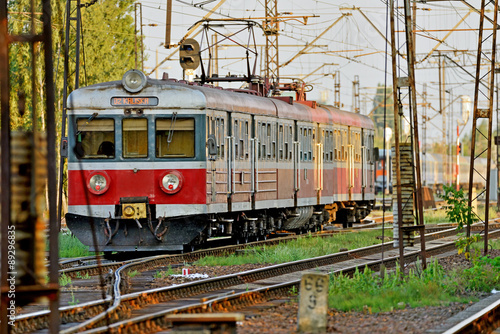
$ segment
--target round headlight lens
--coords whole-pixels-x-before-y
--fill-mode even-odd
[[[145,74],[138,70],[132,69],[134,70],[130,70],[125,73],[122,79],[122,84],[125,89],[129,92],[131,93],[135,93],[141,91],[145,86],[147,82],[147,78],[146,78]]]
[[[107,179],[103,174],[99,173],[94,173],[88,180],[88,189],[94,194],[98,195],[103,193],[106,192],[109,187],[109,183]]]
[[[173,191],[177,189],[179,185],[179,180],[177,176],[172,174],[168,174],[164,176],[162,181],[164,188],[170,191]]]
[[[173,194],[177,192],[181,189],[183,181],[182,176],[179,172],[175,171],[170,171],[165,174],[162,178],[160,184],[162,190],[169,194]]]

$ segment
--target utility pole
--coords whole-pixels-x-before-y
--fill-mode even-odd
[[[0,74],[0,112],[1,116],[0,141],[1,188],[0,261],[2,265],[0,269],[0,333],[11,333],[16,325],[9,310],[26,305],[43,296],[49,303],[50,314],[48,315],[49,333],[58,333],[60,324],[58,271],[59,271],[57,204],[56,191],[47,191],[48,205],[46,209],[40,203],[45,195],[40,189],[46,188],[53,190],[57,188],[56,173],[56,133],[54,76],[52,46],[51,2],[47,0],[41,1],[43,15],[36,19],[35,2],[31,1],[29,31],[20,35],[9,33],[8,1],[0,1]],[[29,66],[31,71],[26,85],[31,84],[31,99],[26,99],[25,85],[21,85],[20,91],[12,92],[10,84],[10,61],[9,56],[10,46],[13,42],[25,46],[29,51],[29,59],[24,59],[25,64]],[[31,118],[31,130],[11,132],[11,116],[10,99],[14,94],[18,94],[18,112],[22,115],[28,113]],[[47,246],[44,233],[48,225],[49,264],[47,273],[43,249]],[[42,109],[38,105],[39,88],[38,79],[42,82],[45,98]],[[43,62],[44,74],[37,73],[37,61]],[[45,124],[44,134],[40,133],[40,118]],[[42,23],[42,29],[37,29],[38,22]]]
[[[265,19],[263,28],[266,39],[266,77],[276,82],[279,82],[279,52],[278,47],[279,25],[278,17],[277,4],[278,0],[265,0]]]
[[[354,113],[360,113],[360,101],[359,82],[359,76],[357,75],[355,75],[353,83],[353,104],[352,108]]]
[[[439,90],[439,109],[441,114],[442,120],[442,142],[445,148],[447,143],[446,136],[446,117],[445,86],[445,60],[441,53],[438,53],[438,58]],[[443,183],[447,183],[445,182],[449,181],[443,178]]]
[[[172,0],[167,0],[166,17],[166,24],[165,41],[164,45],[167,49],[171,47],[171,28],[172,22],[171,18],[172,10]]]
[[[334,80],[334,106],[338,108],[341,108],[340,95],[340,86],[341,88],[340,79],[340,71],[335,71]]]
[[[423,98],[422,115],[422,156],[423,162],[422,160],[422,165],[423,171],[422,169],[423,181],[423,186],[426,186],[427,169],[426,168],[426,152],[427,118],[427,83],[424,83],[423,85],[422,100]]]
[[[212,50],[211,52],[212,58],[210,62],[209,77],[218,76],[218,67],[219,69],[218,61],[219,55],[218,57],[218,52],[219,46],[217,45],[218,41],[217,34],[213,34],[212,37]],[[213,82],[214,86],[218,86],[218,82]]]
[[[394,105],[395,154],[395,161],[397,200],[398,228],[398,232],[400,259],[401,268],[404,268],[403,232],[409,236],[416,230],[420,230],[421,242],[421,255],[422,265],[425,270],[426,266],[425,241],[424,232],[423,215],[419,145],[418,122],[415,80],[415,55],[413,41],[411,9],[410,8],[410,0],[404,0],[405,25],[407,54],[407,68],[408,78],[397,78],[397,50],[395,32],[395,17],[394,0],[391,0],[390,5],[391,40],[392,50],[392,61]],[[411,152],[410,156],[414,157],[413,164],[415,178],[413,189],[415,208],[414,214],[417,218],[417,225],[403,225],[402,189],[400,168],[401,164],[400,157],[399,128],[398,119],[401,115],[400,110],[400,103],[398,93],[401,86],[407,86],[409,90],[409,96],[410,118],[412,118],[412,124],[413,136],[411,136]],[[405,202],[405,206],[410,204]]]
[[[493,21],[485,15],[486,8],[491,2],[485,3],[485,0],[481,0],[480,20],[477,52],[473,116],[469,184],[469,191],[468,206],[471,207],[473,200],[472,195],[475,182],[484,184],[484,190],[478,194],[476,198],[485,193],[485,200],[486,206],[484,218],[484,255],[488,254],[488,230],[490,187],[491,153],[492,123],[493,100],[495,75],[496,44],[498,12],[498,1],[493,2]],[[474,167],[475,161],[484,152],[480,152],[476,157],[476,149],[477,141],[483,141],[487,140],[487,164],[486,175],[478,175],[481,176],[474,181],[475,171]],[[477,129],[477,123],[482,118],[488,119],[488,130],[486,135]],[[493,29],[492,34],[485,37],[483,36],[485,20],[486,18],[491,24]],[[468,239],[470,238],[471,232],[470,226],[472,222],[472,217],[468,217],[466,233]],[[481,61],[483,57],[490,60],[487,70],[481,68]],[[486,55],[483,50],[483,45],[486,50],[487,46],[491,46],[491,55]],[[481,107],[479,103],[481,98]],[[466,250],[469,251],[468,245]]]
[[[140,61],[141,61],[141,65],[140,67],[141,71],[144,71],[144,44],[143,33],[142,10],[142,3],[137,2],[139,3],[135,3],[134,11],[135,15],[135,35],[134,33],[135,39],[135,68],[138,69],[138,64],[139,66],[138,59],[138,39],[137,35],[140,31],[140,52],[141,56]],[[139,30],[138,28],[138,24],[140,25]]]

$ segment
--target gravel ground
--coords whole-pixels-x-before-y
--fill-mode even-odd
[[[410,308],[388,312],[384,312],[373,314],[366,314],[355,312],[339,312],[334,309],[328,310],[328,322],[327,333],[399,333],[412,334],[423,333],[427,330],[437,327],[447,319],[471,306],[473,302],[466,304],[454,303],[448,306],[440,307],[430,307]],[[238,328],[238,334],[261,333],[296,333],[298,306],[296,299],[282,304],[277,307],[259,310],[255,311],[253,316],[245,320]],[[447,270],[466,268],[471,264],[461,255],[454,255],[439,259],[439,263]],[[493,250],[489,255],[493,257],[500,256],[500,250]],[[478,295],[479,299],[486,295]]]
[[[447,319],[471,306],[472,302],[468,304],[453,303],[447,306],[433,307],[410,308],[388,312],[369,314],[354,312],[340,312],[334,309],[328,310],[328,333],[403,333],[408,334],[415,333],[423,333],[427,330],[437,327]],[[245,312],[246,320],[238,326],[238,334],[261,333],[296,333],[298,306],[296,299],[291,299],[285,302],[275,303],[271,306],[267,305],[252,309],[251,313]],[[250,265],[244,265],[221,267],[199,266],[190,266],[191,273],[206,274],[210,277],[215,277],[263,267],[267,265]],[[438,260],[444,271],[466,269],[471,264],[461,255],[451,255]],[[202,278],[170,277],[155,279],[152,286],[164,286],[182,283]],[[500,256],[500,250],[494,250],[490,252],[490,257]],[[481,298],[487,295],[480,295],[475,296]]]

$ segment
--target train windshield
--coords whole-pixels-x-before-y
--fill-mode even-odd
[[[123,158],[148,158],[148,130],[147,132],[148,120],[145,118],[140,118],[136,119],[123,119],[123,127],[122,131],[123,135]]]
[[[79,157],[83,159],[110,159],[115,157],[115,128],[113,119],[94,119],[89,121],[88,119],[77,119],[77,138],[76,151]]]
[[[156,157],[163,158],[187,158],[195,156],[195,138],[194,125],[195,123],[193,118],[171,118],[167,119],[156,119]]]

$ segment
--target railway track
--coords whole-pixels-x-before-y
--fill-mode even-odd
[[[111,270],[115,270],[125,264],[135,262],[147,264],[135,269],[140,272],[153,269],[159,266],[164,266],[177,263],[193,262],[201,258],[208,256],[225,256],[236,253],[239,250],[252,247],[269,246],[298,239],[305,235],[290,235],[285,237],[272,238],[265,240],[257,241],[245,244],[227,246],[205,249],[183,254],[150,256],[150,257],[124,261],[116,261],[116,262],[105,260],[98,264],[85,264],[83,259],[89,262],[91,257],[67,260],[61,265],[60,276],[65,275],[71,278],[77,278],[85,276],[95,276],[108,273]],[[330,237],[339,233],[347,233],[352,230],[357,230],[371,228],[375,228],[382,223],[375,222],[362,225],[346,230],[341,230],[317,232],[311,233],[312,236],[326,237]],[[440,226],[432,225],[426,227],[426,233],[432,233],[456,227],[453,223]]]
[[[236,293],[227,295],[227,289],[214,291],[210,295],[202,294],[196,297],[201,301],[185,305],[173,302],[163,302],[156,308],[162,310],[152,313],[154,308],[148,307],[138,311],[134,310],[131,318],[106,326],[89,330],[83,333],[131,333],[139,330],[143,333],[151,333],[169,327],[168,315],[180,313],[229,312],[249,307],[255,304],[262,303],[270,300],[289,296],[291,291],[298,291],[300,283],[300,275],[299,270],[277,276],[269,276],[265,274],[269,269],[261,269],[250,272],[232,276],[248,275],[250,282],[229,287]],[[337,275],[341,273],[352,276],[357,269],[361,269],[367,266],[374,271],[379,270],[382,260],[374,260],[372,255],[364,258],[356,258],[331,265],[320,263],[314,269],[321,272]],[[443,242],[427,249],[428,255],[433,256],[448,252],[455,249],[454,241]],[[393,250],[387,253],[392,255],[383,260],[386,267],[394,267],[399,259]],[[415,262],[419,255],[419,250],[406,252],[405,257],[405,262]],[[500,231],[496,231],[492,235],[500,236]]]
[[[155,305],[161,304],[162,309],[180,310],[187,306],[182,304],[184,298],[193,297],[217,300],[216,296],[233,290],[240,300],[253,299],[258,296],[277,293],[281,289],[287,289],[297,284],[295,279],[282,281],[285,276],[320,267],[320,270],[352,272],[356,266],[364,266],[368,264],[375,269],[380,260],[373,261],[374,256],[380,253],[383,247],[387,254],[395,251],[390,243],[383,246],[378,245],[316,258],[277,265],[236,274],[168,287],[122,295],[120,289],[122,279],[129,271],[150,268],[155,261],[165,261],[159,258],[151,259],[122,265],[114,274],[113,297],[74,306],[61,308],[61,318],[66,324],[62,333],[70,333],[107,325],[111,323],[118,322],[131,316],[139,317],[143,316],[132,313],[143,312],[152,315],[155,311]],[[43,329],[48,325],[48,312],[43,311],[32,314],[20,315],[16,320],[16,333],[22,333]],[[457,232],[454,229],[427,235],[426,240],[436,240],[442,238],[454,236]],[[428,249],[427,254],[434,255],[436,251],[444,252],[454,249],[454,242],[447,242],[446,246]],[[412,252],[406,252],[407,261],[414,260],[418,257],[418,251]],[[394,265],[397,260],[397,256],[384,260],[386,266]],[[477,224],[472,229],[476,231],[482,230],[482,224]],[[279,283],[271,282],[281,276]],[[492,228],[500,228],[497,224],[491,224]],[[270,286],[278,286],[268,291]],[[496,231],[490,234],[497,236]],[[248,295],[242,292],[253,292]],[[257,283],[263,279],[265,283]],[[191,254],[182,254],[183,257]],[[224,297],[225,300],[233,297]],[[262,284],[267,287],[262,289]]]

